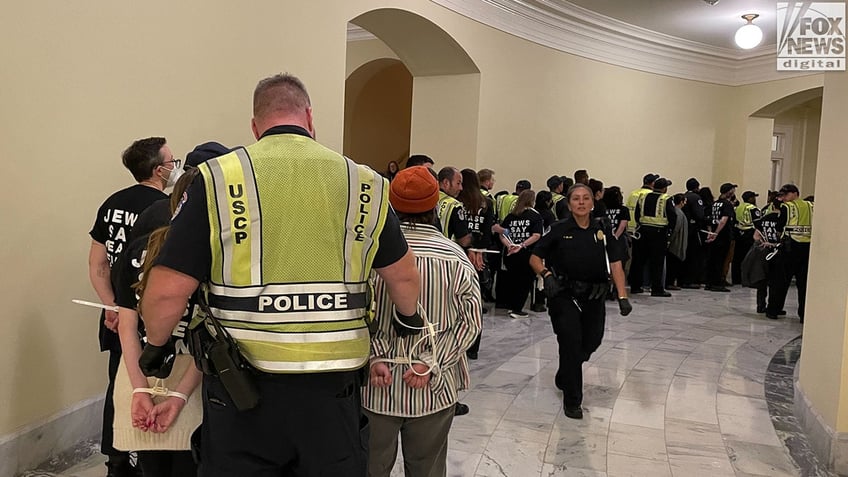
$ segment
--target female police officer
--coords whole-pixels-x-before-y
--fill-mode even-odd
[[[582,419],[582,365],[599,346],[603,337],[605,318],[605,298],[611,277],[619,293],[618,301],[621,315],[626,316],[632,309],[626,295],[620,248],[606,238],[612,235],[609,226],[605,221],[592,219],[593,197],[592,190],[584,184],[576,184],[568,190],[567,198],[572,217],[554,224],[550,232],[540,240],[532,253],[530,264],[535,273],[543,276],[552,325],[559,344],[559,368],[555,380],[557,387],[563,391],[564,412],[568,418]]]

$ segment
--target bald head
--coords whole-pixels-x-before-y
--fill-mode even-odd
[[[283,124],[290,124],[302,126],[313,134],[310,98],[302,81],[296,77],[287,73],[279,74],[261,80],[255,88],[253,98],[254,132],[257,137],[270,127]]]

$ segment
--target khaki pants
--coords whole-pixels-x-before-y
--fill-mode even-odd
[[[450,407],[437,413],[417,418],[404,418],[377,414],[363,409],[369,420],[370,430],[368,468],[370,477],[388,477],[395,463],[398,445],[398,435],[400,434],[403,448],[404,472],[406,477],[442,477],[446,475],[446,462],[449,430],[454,416],[455,406]]]

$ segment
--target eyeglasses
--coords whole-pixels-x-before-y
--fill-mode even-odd
[[[164,165],[168,163],[173,163],[175,169],[180,167],[182,160],[180,159],[172,159],[174,160],[165,161],[164,160],[162,164],[159,165]]]

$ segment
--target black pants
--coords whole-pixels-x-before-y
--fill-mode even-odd
[[[643,246],[647,254],[648,264],[650,272],[651,288],[653,292],[664,292],[663,275],[663,267],[667,251],[667,229],[664,227],[658,227],[642,226],[640,229],[641,237],[640,241],[644,241]]]
[[[529,264],[530,251],[524,249],[512,255],[504,256],[504,263],[506,267],[506,271],[502,270],[499,273],[499,281],[503,282],[503,288],[498,288],[499,294],[498,301],[506,305],[510,310],[517,311],[522,310],[532,288],[535,276]],[[500,296],[501,292],[505,296]]]
[[[176,477],[197,476],[197,466],[192,457],[191,451],[138,451],[138,463],[142,470],[144,477]]]
[[[742,276],[742,262],[754,243],[754,235],[753,230],[740,232],[735,241],[734,252],[731,267],[731,284],[742,284],[741,274]]]
[[[805,303],[810,247],[809,243],[792,242],[787,251],[784,246],[771,261],[778,260],[782,254],[783,273],[776,273],[775,285],[769,287],[769,302],[767,308],[767,313],[774,315],[783,309],[790,284],[794,276],[798,292],[798,314],[803,322],[804,317]]]
[[[583,393],[582,363],[588,360],[593,352],[600,346],[604,334],[605,318],[605,300],[581,300],[576,303],[571,297],[562,295],[548,300],[549,312],[553,329],[557,337],[559,354],[559,365],[555,380],[557,387],[563,390],[565,407],[572,408],[581,405]]]
[[[101,453],[109,457],[110,462],[116,462],[125,461],[129,464],[129,453],[117,450],[113,446],[113,441],[114,405],[113,399],[116,374],[119,368],[122,353],[120,349],[109,349],[108,379],[108,384],[104,403],[101,442]]]
[[[725,260],[729,251],[730,243],[729,237],[725,236],[720,236],[709,244],[707,266],[707,277],[706,284],[715,287],[720,287],[724,286],[725,277],[723,272]]]
[[[676,281],[679,286],[682,282],[681,275],[683,266],[683,262],[675,255],[667,251],[666,258],[666,274],[665,281],[666,287],[672,286],[676,284]]]
[[[704,275],[704,247],[702,243],[702,239],[697,224],[689,224],[686,253],[686,260],[684,261],[678,281],[681,286],[701,283]]]
[[[631,289],[642,289],[643,283],[644,269],[648,261],[648,250],[647,241],[640,227],[639,231],[640,239],[631,241],[631,261],[628,276],[628,281]]]
[[[204,418],[202,427],[200,477],[269,477],[292,476],[303,477],[336,476],[366,477],[368,435],[367,420],[361,412],[359,371],[345,372],[294,374],[263,374],[254,378],[261,397],[261,403],[254,409],[240,412],[236,410],[217,377],[203,376],[203,404]]]

